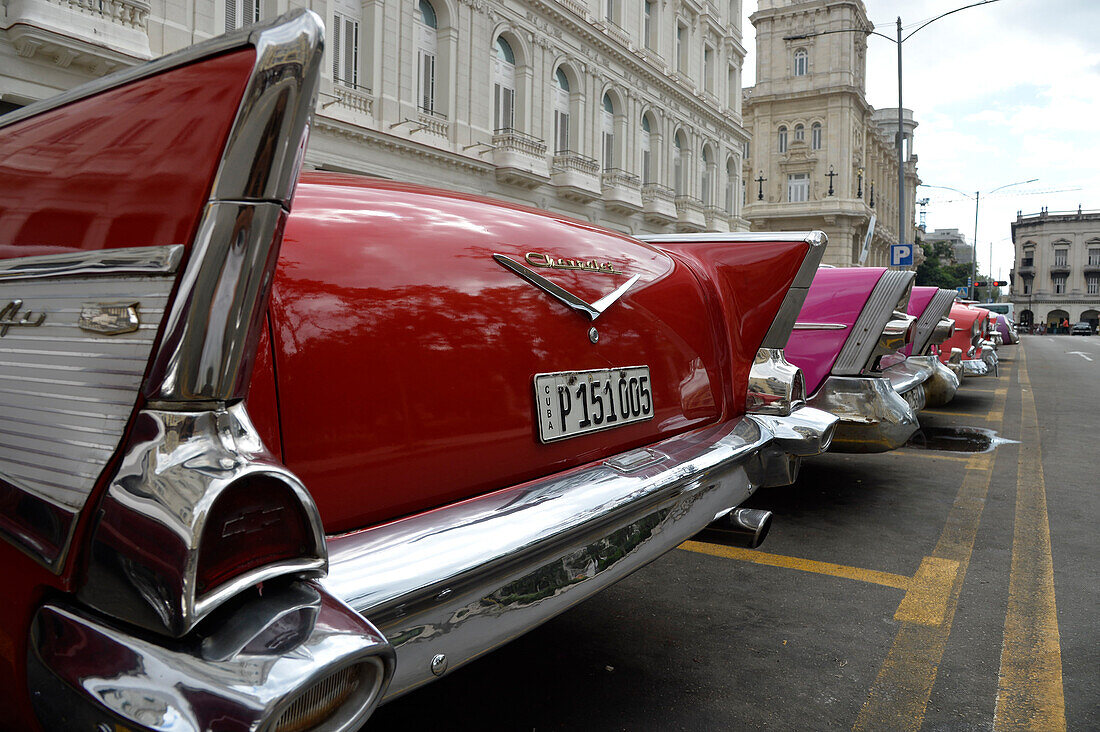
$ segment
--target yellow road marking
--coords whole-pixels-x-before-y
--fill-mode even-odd
[[[831,563],[773,554],[740,548],[694,541],[687,541],[680,545],[680,549],[708,555],[751,562],[759,564],[798,570],[860,581],[900,589],[908,589],[912,581],[910,577],[879,571],[852,567]]]
[[[1017,495],[1008,603],[1004,632],[994,724],[994,730],[1066,730],[1065,708],[1049,527],[1039,430],[1034,394],[1031,389],[1024,355],[1021,351],[1019,379],[1022,399],[1021,444],[1019,453]]]
[[[938,460],[946,460],[962,462],[969,462],[971,458],[958,455],[945,454],[943,451],[912,449],[900,448],[892,452],[893,454],[908,457],[919,457],[930,458]]]
[[[969,458],[964,478],[931,558],[958,564],[953,575],[944,569],[949,565],[930,566],[926,571],[929,582],[936,578],[951,582],[950,587],[938,589],[946,596],[938,624],[929,624],[903,619],[896,637],[853,727],[857,730],[920,730],[927,704],[950,633],[960,591],[963,584],[992,476],[993,454],[976,454]],[[913,616],[917,619],[929,619],[930,614]],[[926,591],[926,598],[933,594]]]
[[[963,413],[952,411],[929,409],[923,409],[918,412],[922,415],[927,414],[945,416],[969,416]]]
[[[959,568],[959,562],[937,557],[925,557],[912,581],[911,585],[894,616],[895,620],[931,626],[941,626],[946,615],[949,595]]]
[[[1007,395],[1007,387],[1002,387],[995,390],[994,395],[994,400],[985,419],[986,421],[995,422],[1002,422],[1003,420],[1005,406]]]

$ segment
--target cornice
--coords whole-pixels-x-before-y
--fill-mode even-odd
[[[493,173],[495,168],[492,164],[375,130],[361,127],[319,115],[315,117],[315,131],[401,153],[415,156],[470,172],[485,174]]]

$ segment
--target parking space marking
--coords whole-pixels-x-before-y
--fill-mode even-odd
[[[725,558],[740,560],[770,566],[792,569],[860,581],[899,589],[908,590],[913,581],[911,577],[884,572],[782,555],[771,554],[753,550],[695,541],[686,541],[678,547],[688,551]]]
[[[854,725],[853,730],[920,730],[925,712],[951,630],[960,591],[964,581],[992,476],[994,454],[980,453],[969,457],[963,481],[932,555],[936,559],[957,562],[957,568],[953,575],[933,569],[928,572],[929,578],[939,577],[951,583],[944,593],[946,597],[940,622],[932,625],[902,619],[894,642],[871,688]]]
[[[1021,442],[1018,461],[1018,475],[1008,605],[1005,622],[994,723],[994,730],[1066,730],[1063,680],[1048,517],[1037,411],[1027,372],[1025,355],[1021,352],[1019,376],[1022,399]]]
[[[930,626],[941,626],[946,614],[950,591],[953,586],[959,567],[959,562],[937,557],[925,557],[912,580],[910,587],[894,615],[895,620]]]
[[[938,461],[943,460],[962,462],[969,462],[971,458],[958,455],[945,454],[943,451],[906,448],[900,448],[892,452],[893,454],[906,457],[920,457],[934,459]]]
[[[1004,412],[1007,396],[1008,387],[1002,387],[994,390],[994,400],[987,415],[984,417],[985,421],[1003,423]]]

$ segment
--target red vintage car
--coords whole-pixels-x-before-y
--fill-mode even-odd
[[[953,335],[941,344],[939,358],[941,362],[956,369],[958,376],[984,376],[998,373],[998,357],[993,343],[988,340],[990,325],[990,312],[984,309],[957,302],[952,306],[949,316],[955,323]]]
[[[13,729],[354,729],[383,701],[444,675],[626,576],[715,521],[759,542],[769,516],[735,508],[758,487],[792,481],[800,458],[828,448],[836,418],[804,405],[804,379],[781,354],[824,247],[820,234],[755,236],[685,251],[648,245],[589,224],[469,195],[334,174],[299,174],[322,63],[322,24],[312,12],[301,11],[130,70],[0,118],[0,558],[5,567],[5,601],[0,604],[0,713]]]

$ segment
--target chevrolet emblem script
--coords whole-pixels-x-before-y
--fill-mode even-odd
[[[11,327],[34,327],[41,326],[46,317],[46,313],[39,313],[36,319],[31,311],[27,311],[20,317],[19,312],[23,304],[22,300],[17,299],[7,302],[0,310],[0,337],[5,336]]]
[[[492,258],[504,267],[534,285],[570,308],[588,317],[591,321],[595,320],[634,285],[640,279],[640,275],[635,275],[615,290],[594,303],[590,303],[554,283],[522,264],[504,255],[494,254]],[[553,260],[547,255],[537,255],[542,262],[558,262],[569,263],[563,267],[548,263],[541,263],[536,266],[581,270],[622,274],[610,264],[604,265],[576,260]]]
[[[79,328],[86,331],[107,335],[116,335],[128,333],[138,330],[140,322],[137,310],[138,302],[130,303],[86,303],[82,305],[78,323]]]

